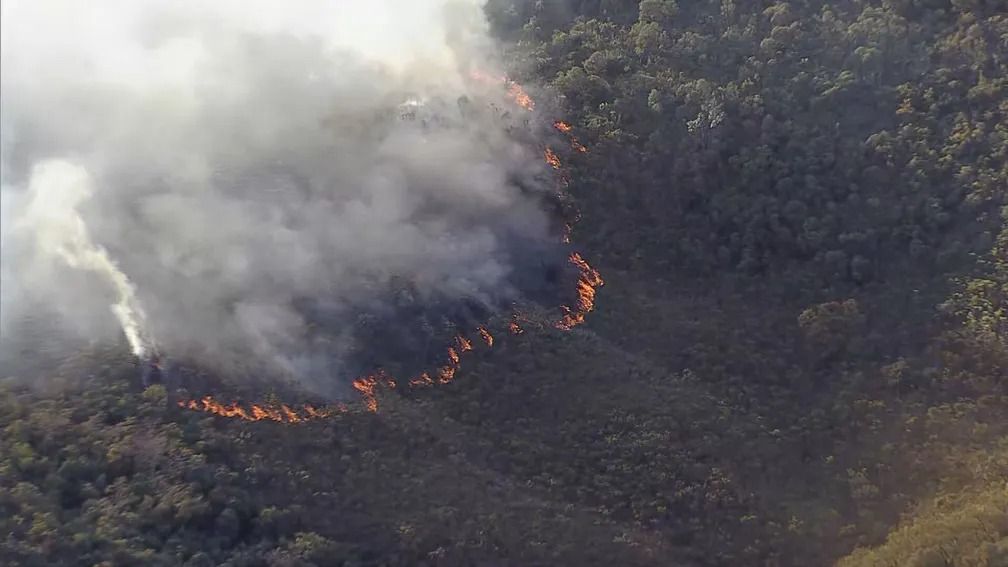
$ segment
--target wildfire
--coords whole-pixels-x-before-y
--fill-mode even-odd
[[[572,126],[568,123],[561,120],[556,120],[553,124],[554,128],[563,133],[568,134],[572,148],[580,153],[585,153],[588,151],[587,147],[580,143],[578,139],[571,134]]]
[[[441,384],[445,384],[451,382],[454,378],[457,368],[456,366],[444,366],[438,370],[438,380]]]
[[[529,111],[534,110],[535,104],[534,100],[528,95],[521,85],[513,81],[509,81],[508,91],[508,95],[516,104]]]
[[[206,396],[199,400],[181,401],[177,404],[184,408],[252,421],[267,420],[284,423],[295,423],[324,418],[349,411],[345,404],[322,408],[309,405],[291,406],[284,404],[252,404],[247,407],[234,402],[227,404],[220,403],[210,396]],[[563,316],[554,326],[559,329],[568,330],[584,322],[586,314],[593,310],[596,291],[604,282],[598,271],[591,267],[579,253],[575,252],[569,256],[569,262],[578,268],[579,274],[577,285],[578,300],[575,307],[562,306]],[[461,335],[456,335],[455,345],[446,348],[448,363],[438,368],[433,376],[425,372],[409,380],[408,385],[412,388],[432,386],[436,383],[445,384],[453,381],[460,366],[462,354],[473,350],[473,342]],[[360,393],[367,411],[374,412],[378,411],[377,391],[381,388],[395,389],[398,384],[394,378],[380,370],[374,374],[357,378],[351,384]],[[515,313],[508,326],[511,334],[520,335],[525,332],[519,321],[521,314]],[[480,326],[476,330],[489,349],[493,347],[495,337],[484,327]]]
[[[466,352],[473,350],[473,345],[471,341],[462,335],[456,335],[455,340],[456,347],[447,347],[448,363],[444,366],[440,367],[436,372],[437,383],[445,384],[453,380],[461,362],[461,356]],[[427,387],[433,385],[435,381],[428,372],[424,372],[419,375],[409,380],[408,383],[411,387]],[[489,332],[483,326],[477,329],[489,347],[492,347],[493,339]]]
[[[309,418],[316,419],[321,419],[330,417],[333,413],[330,409],[324,409],[320,410],[310,405],[305,405],[301,407]],[[338,413],[345,413],[349,410],[346,405],[342,403],[336,404],[336,409]]]
[[[492,348],[494,343],[494,338],[485,327],[479,327],[478,331],[482,339],[483,339],[487,346]]]
[[[178,406],[187,409],[207,412],[217,415],[252,421],[268,420],[285,423],[295,423],[327,418],[339,413],[345,413],[349,409],[343,404],[327,407],[316,407],[308,404],[293,407],[285,404],[273,405],[264,405],[252,404],[246,407],[234,402],[227,404],[219,402],[210,396],[205,396],[199,400],[179,401]]]
[[[354,379],[353,387],[359,391],[363,397],[366,408],[372,412],[377,412],[378,403],[374,393],[376,384],[371,377]]]
[[[418,387],[431,385],[434,383],[430,376],[426,371],[419,376],[414,378],[409,381],[409,385],[412,387]]]
[[[579,253],[573,252],[569,258],[570,263],[574,264],[579,269],[579,277],[577,285],[578,300],[576,307],[562,306],[563,316],[555,325],[558,329],[569,330],[584,322],[586,315],[594,309],[594,304],[597,288],[605,284],[599,272],[590,266]]]
[[[209,395],[200,400],[182,401],[178,403],[180,407],[208,412],[225,417],[234,417],[251,421],[266,420],[288,423],[294,423],[327,417],[348,411],[344,404],[340,404],[335,408],[317,408],[308,404],[297,408],[283,404],[277,405],[252,405],[247,408],[235,402],[227,405],[219,403]],[[397,385],[397,380],[380,370],[373,374],[357,378],[352,383],[352,387],[360,393],[365,409],[370,412],[378,412],[377,392],[381,388],[395,389]],[[473,350],[473,342],[461,335],[456,335],[455,340],[457,347],[447,347],[448,362],[435,371],[437,383],[445,384],[453,380],[461,364],[461,354]],[[411,388],[432,386],[435,382],[430,373],[425,372],[407,381]],[[489,348],[493,346],[493,336],[483,327],[479,327],[478,332]]]
[[[503,84],[507,86],[507,95],[515,104],[529,111],[533,111],[535,106],[535,102],[528,94],[520,84],[510,79],[504,75],[491,75],[478,70],[471,70],[469,74],[470,78],[478,82],[486,84]]]
[[[327,418],[350,410],[342,403],[327,407],[315,407],[310,405],[294,406],[272,404],[243,406],[235,402],[223,404],[206,395],[201,400],[179,401],[178,405],[184,408],[252,421],[265,420],[287,423],[295,423]],[[575,306],[561,305],[563,316],[554,325],[557,329],[568,330],[584,322],[586,315],[593,310],[597,289],[605,284],[602,277],[579,253],[573,252],[569,257],[569,262],[577,267],[579,273],[576,287],[577,299]],[[447,347],[447,362],[432,373],[424,372],[406,382],[410,388],[429,387],[436,383],[445,384],[452,381],[460,367],[463,354],[473,350],[473,342],[461,335],[456,335],[453,346]],[[396,380],[379,370],[375,374],[358,378],[351,385],[361,394],[365,408],[371,412],[378,412],[377,391],[381,388],[395,389]],[[473,80],[487,84],[501,84],[507,86],[507,96],[517,105],[529,111],[534,110],[535,103],[522,86],[503,75],[495,76],[475,70],[469,73]],[[572,125],[557,119],[552,125],[560,132],[567,135],[574,150],[584,154],[589,150],[572,135]],[[508,325],[511,335],[522,335],[525,331],[518,319],[537,325],[535,321],[523,317],[516,311]],[[548,146],[543,153],[545,162],[558,171],[564,167],[559,156]],[[481,325],[476,331],[489,349],[494,346],[494,336]],[[570,243],[571,224],[567,222],[561,238],[563,243]],[[562,171],[558,181],[565,187],[569,180]]]
[[[544,158],[546,162],[552,167],[557,170],[561,169],[562,165],[560,160],[554,151],[550,148],[544,148]]]
[[[375,374],[358,378],[352,382],[352,386],[361,393],[366,408],[372,412],[376,412],[378,407],[375,391],[381,384],[391,389],[396,388],[396,382],[393,378],[388,376],[383,371],[379,371]]]

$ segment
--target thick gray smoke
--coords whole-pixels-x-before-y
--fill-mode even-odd
[[[108,341],[125,335],[137,355],[155,349],[222,367],[238,364],[293,376],[341,374],[339,352],[355,349],[354,318],[385,303],[395,281],[410,281],[410,293],[429,304],[456,297],[487,305],[516,293],[513,275],[523,261],[515,242],[550,242],[550,220],[532,191],[543,170],[535,151],[512,140],[505,122],[477,101],[498,95],[496,85],[479,85],[466,78],[473,65],[489,67],[483,21],[474,2],[330,0],[292,3],[159,1],[86,3],[56,0],[3,1],[2,70],[3,277],[0,325],[4,344],[14,344],[25,323],[41,313],[58,317],[63,333]],[[340,331],[320,342],[304,303],[321,306]]]

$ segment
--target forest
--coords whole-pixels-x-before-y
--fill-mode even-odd
[[[138,387],[136,363],[122,345],[93,345],[73,353],[52,353],[42,376],[0,376],[0,561],[11,565],[360,566],[750,566],[1008,566],[1008,4],[1003,0],[678,1],[672,0],[487,0],[485,14],[505,53],[511,78],[560,115],[588,151],[563,151],[571,201],[581,215],[571,236],[606,280],[584,325],[568,332],[547,328],[511,335],[466,359],[453,382],[412,395],[381,391],[379,412],[353,411],[297,424],[234,420],[180,408],[170,387]]]

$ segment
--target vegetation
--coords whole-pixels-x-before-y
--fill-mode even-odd
[[[487,10],[494,32],[507,43],[516,81],[542,87],[540,107],[552,99],[589,151],[560,155],[570,170],[570,191],[583,216],[573,235],[608,280],[586,325],[573,331],[532,330],[468,357],[454,382],[413,396],[384,395],[379,414],[357,411],[306,424],[248,423],[180,409],[163,387],[136,390],[136,366],[120,351],[85,349],[31,381],[45,386],[0,385],[0,558],[17,565],[838,565],[845,566],[1008,565],[1008,41],[1006,5],[998,0],[845,0],[838,2],[618,1],[489,0]]]

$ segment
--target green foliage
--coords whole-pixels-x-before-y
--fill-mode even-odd
[[[811,274],[828,285],[862,285],[915,271],[960,269],[972,261],[970,254],[990,249],[985,240],[997,225],[996,210],[1002,194],[992,188],[1005,181],[1004,158],[1008,151],[1004,58],[995,56],[1005,48],[998,38],[1008,32],[1008,17],[958,5],[956,17],[920,18],[914,10],[864,0],[832,3],[826,8],[781,2],[768,7],[727,2],[700,2],[681,7],[674,2],[648,0],[636,6],[588,3],[562,23],[555,21],[550,36],[529,35],[522,47],[577,120],[578,136],[595,150],[590,155],[569,157],[578,178],[573,190],[583,203],[593,243],[616,264],[635,258],[657,268],[711,275],[729,267],[742,274],[781,273],[805,279]],[[536,19],[551,3],[490,1],[490,12],[507,5]],[[612,234],[628,224],[636,226],[637,239]],[[517,31],[501,23],[497,30],[506,36]]]
[[[584,219],[575,232],[610,276],[594,330],[638,356],[673,369],[684,367],[735,414],[767,428],[764,433],[748,432],[755,446],[778,442],[780,469],[756,453],[757,471],[738,461],[726,466],[737,483],[767,499],[744,516],[756,530],[732,529],[721,560],[739,562],[738,550],[764,549],[755,561],[824,565],[855,547],[878,545],[903,514],[939,495],[954,495],[1008,472],[989,452],[1005,439],[1005,370],[1008,366],[1008,239],[1001,210],[1008,201],[1008,105],[1008,17],[988,2],[845,2],[748,4],[728,1],[671,4],[583,2],[559,21],[554,13],[548,35],[493,22],[500,36],[518,38],[514,58],[534,61],[536,74],[556,92],[588,153],[564,155]],[[533,20],[546,3],[490,0],[489,9],[508,3]]]
[[[568,333],[534,329],[468,357],[453,384],[383,399],[380,413],[353,412],[324,421],[287,426],[212,417],[176,407],[177,392],[159,385],[135,390],[136,368],[126,352],[94,349],[19,362],[0,386],[0,553],[5,563],[31,565],[829,565],[999,565],[1008,560],[1008,419],[1008,212],[1007,19],[994,2],[927,0],[747,3],[730,0],[670,2],[490,0],[487,18],[532,82],[546,83],[589,152],[564,155],[582,218],[574,236],[608,280],[586,327]]]
[[[867,567],[897,565],[921,567],[952,565],[984,567],[1003,564],[1008,557],[1008,487],[1002,481],[982,490],[943,498],[929,504],[915,514],[912,520],[902,525],[891,533],[884,544],[874,549],[859,549],[838,563],[838,567]]]

